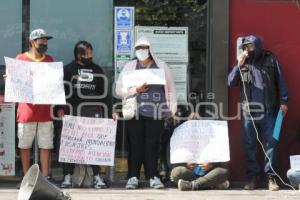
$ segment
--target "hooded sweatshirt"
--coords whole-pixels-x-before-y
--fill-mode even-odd
[[[176,112],[177,108],[177,103],[175,86],[174,81],[169,68],[165,62],[157,58],[153,53],[153,51],[150,42],[145,38],[139,38],[141,39],[137,40],[136,45],[141,43],[145,43],[149,44],[149,52],[153,60],[159,69],[164,69],[165,73],[166,85],[164,85],[165,97],[167,105],[173,116]],[[116,94],[123,99],[137,94],[136,89],[137,87],[126,88],[123,83],[123,79],[122,77],[124,73],[124,72],[136,70],[137,63],[138,63],[137,59],[134,59],[126,64],[123,69],[119,76],[119,77],[116,83]]]
[[[255,45],[255,49],[253,53],[250,53],[243,66],[241,66],[242,75],[243,77],[246,89],[246,93],[250,104],[257,103],[262,104],[266,112],[276,112],[278,109],[280,104],[287,104],[288,98],[288,92],[285,80],[279,64],[277,60],[274,56],[270,51],[263,50],[262,43],[260,39],[255,36],[251,35],[246,37],[243,39],[250,42]],[[239,67],[240,66],[236,65],[229,74],[228,79],[228,86],[237,86],[242,80],[240,76]],[[245,98],[242,83],[240,87],[241,91],[241,100],[242,104],[245,103]],[[250,105],[250,109],[256,107]],[[242,44],[239,48],[243,48]]]
[[[73,61],[64,67],[64,81],[69,83],[69,85],[65,84],[65,91],[67,99],[67,103],[71,105],[73,110],[73,115],[79,115],[78,110],[77,110],[81,105],[86,104],[90,104],[83,107],[82,108],[80,116],[93,117],[97,117],[99,113],[103,114],[103,110],[96,104],[99,103],[107,104],[107,96],[103,96],[105,89],[104,73],[102,69],[98,64],[92,63],[88,66],[83,66],[79,64],[75,61]],[[102,96],[102,98],[98,98]]]

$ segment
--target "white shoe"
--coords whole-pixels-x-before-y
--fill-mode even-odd
[[[94,188],[98,189],[102,189],[107,187],[102,178],[98,175],[94,176]]]
[[[154,178],[152,179],[150,179],[150,187],[156,189],[160,189],[164,188],[164,185],[158,177],[154,176]]]
[[[138,187],[138,181],[137,177],[131,177],[130,180],[129,178],[125,187],[127,189],[137,189]]]
[[[61,188],[68,188],[72,186],[72,176],[69,174],[68,174],[64,176],[64,180],[61,184]]]
[[[220,190],[224,190],[229,188],[230,187],[230,183],[227,179],[226,181],[218,185],[216,185],[216,189]]]

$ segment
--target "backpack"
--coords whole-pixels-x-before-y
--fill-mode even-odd
[[[85,188],[89,188],[93,186],[93,171],[91,166],[90,165],[86,165],[76,164],[74,170],[72,178],[72,186],[76,188],[80,187]]]

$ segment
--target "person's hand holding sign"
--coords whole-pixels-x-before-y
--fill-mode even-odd
[[[196,165],[195,163],[187,163],[186,166],[187,168],[193,170]]]
[[[141,86],[136,88],[136,92],[139,93],[143,93],[148,91],[149,89],[149,85],[146,84],[148,83],[145,83]]]
[[[59,118],[63,118],[65,114],[65,113],[64,109],[59,109],[57,112],[57,114]]]
[[[113,114],[112,112],[112,117],[114,121],[117,121],[119,118],[119,114],[115,112]]]
[[[199,164],[201,168],[204,172],[206,172],[212,169],[213,168],[213,164],[211,163],[202,163],[204,164]]]

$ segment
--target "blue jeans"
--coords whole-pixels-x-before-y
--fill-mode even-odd
[[[292,186],[298,189],[300,185],[300,173],[299,169],[298,171],[291,169],[289,169],[287,173],[287,176]]]
[[[262,119],[255,119],[254,122],[256,127],[258,131],[259,137],[263,144],[266,152],[271,161],[270,163],[266,156],[265,158],[264,165],[264,171],[267,176],[275,175],[274,174],[271,169],[271,163],[274,170],[276,170],[276,157],[277,141],[273,137],[273,131],[276,119],[276,114],[272,113],[264,113]],[[248,178],[254,177],[260,175],[260,168],[258,163],[257,156],[258,145],[257,136],[254,128],[251,119],[244,116],[242,120],[244,132],[244,140],[246,155],[246,174]],[[255,114],[254,117],[258,117]]]

